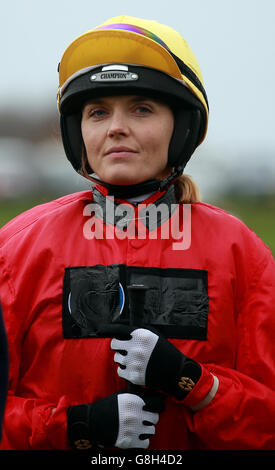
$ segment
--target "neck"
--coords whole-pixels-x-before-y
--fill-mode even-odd
[[[108,195],[111,195],[119,199],[129,199],[145,195],[152,194],[158,191],[162,192],[166,190],[176,179],[181,173],[182,175],[183,168],[179,167],[173,171],[173,173],[163,180],[155,179],[148,180],[144,182],[133,185],[114,185],[107,183],[103,181],[94,173],[90,175],[90,179],[94,182],[106,188],[107,188]]]
[[[134,196],[135,197],[126,198],[127,201],[133,204],[139,203],[147,199],[152,195],[154,194],[154,191],[152,192],[140,195]]]

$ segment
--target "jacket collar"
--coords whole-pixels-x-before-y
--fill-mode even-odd
[[[121,230],[126,229],[131,222],[138,217],[147,228],[150,231],[154,230],[168,220],[177,208],[177,202],[173,185],[170,186],[167,191],[157,191],[141,202],[131,202],[127,200],[119,199],[115,199],[114,197],[107,195],[107,191],[101,186],[97,185],[92,188],[93,201],[98,205],[100,209],[96,214],[97,217],[102,219],[107,224],[112,223]],[[157,210],[161,204],[168,209],[164,211]]]

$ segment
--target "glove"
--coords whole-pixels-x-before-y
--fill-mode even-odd
[[[88,449],[94,446],[107,447],[117,447],[122,449],[135,448],[148,448],[150,436],[155,435],[155,426],[159,419],[159,413],[164,410],[164,397],[159,394],[146,390],[138,388],[137,393],[132,393],[122,390],[98,401],[90,404],[76,405],[69,408],[67,414],[67,423],[68,437],[72,448],[77,449]]]
[[[111,348],[116,351],[114,357],[114,361],[119,364],[117,372],[119,376],[134,384],[143,386],[145,385],[150,388],[163,391],[173,396],[179,400],[183,400],[194,387],[201,375],[201,366],[196,362],[186,356],[182,353],[170,342],[165,338],[154,332],[148,329],[131,327],[119,324],[112,324],[100,329],[99,335],[114,336],[111,342]]]

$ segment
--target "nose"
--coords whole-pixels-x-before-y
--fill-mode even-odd
[[[129,135],[129,127],[127,121],[127,117],[123,111],[121,110],[114,110],[114,111],[109,121],[109,125],[107,133],[108,137],[125,136]]]

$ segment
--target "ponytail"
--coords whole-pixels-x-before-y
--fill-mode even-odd
[[[197,185],[190,176],[186,174],[182,174],[174,183],[175,191],[176,198],[178,202],[188,203],[192,203],[199,202],[200,200],[200,193],[199,188]]]

